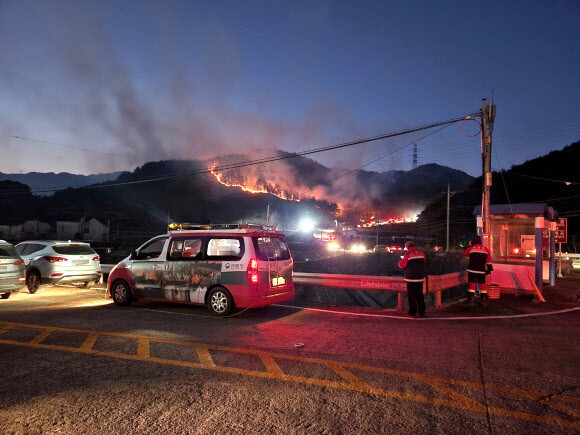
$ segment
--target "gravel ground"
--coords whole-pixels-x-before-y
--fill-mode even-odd
[[[100,335],[94,346],[102,355],[24,345],[39,333],[21,326],[0,335],[0,426],[3,433],[367,433],[570,433],[579,430],[580,382],[578,311],[548,316],[497,320],[451,321],[375,317],[381,310],[349,310],[345,315],[273,306],[265,310],[250,310],[228,319],[217,319],[208,315],[206,308],[142,301],[128,308],[113,307],[100,291],[51,287],[32,295],[25,292],[0,302],[0,329],[8,322],[121,334],[158,340],[175,340],[184,345],[153,343],[150,347],[151,357],[199,363],[197,356],[187,352],[187,342],[220,347],[209,351],[217,367],[178,366],[170,362],[126,359],[138,352],[135,339]],[[48,336],[42,343],[79,348],[87,334],[70,331]],[[256,352],[272,355],[282,374],[269,378],[253,375],[255,370],[264,370]],[[572,308],[570,290],[561,289],[553,295],[560,303]],[[331,368],[333,364],[345,367],[356,380],[349,383]],[[120,356],[105,354],[118,351]]]

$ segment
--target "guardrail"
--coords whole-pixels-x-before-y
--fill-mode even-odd
[[[404,296],[407,290],[405,281],[403,277],[383,276],[352,275],[332,274],[325,274],[294,272],[294,284],[315,286],[329,288],[336,288],[371,291],[376,290],[396,292],[398,296],[398,310],[404,311],[405,307],[404,302]],[[457,272],[443,275],[428,275],[424,283],[424,292],[434,293],[435,297],[434,309],[438,309],[442,308],[442,291],[456,287],[467,282],[467,276],[466,272]],[[110,264],[101,264],[102,275],[110,273],[114,265]]]
[[[398,296],[398,310],[404,311],[404,295],[406,292],[406,283],[403,277],[354,275],[324,274],[294,272],[294,283],[300,285],[307,285],[331,288],[338,288],[364,290],[376,290],[396,292]],[[435,294],[435,309],[442,308],[442,291],[448,289],[454,288],[467,282],[467,276],[466,272],[458,272],[442,275],[429,275],[424,283],[424,290]]]

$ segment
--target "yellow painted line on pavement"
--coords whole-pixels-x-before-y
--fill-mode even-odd
[[[275,376],[279,377],[280,378],[284,377],[285,375],[273,358],[270,354],[264,353],[260,353],[259,356],[261,359],[267,371]]]
[[[141,338],[137,340],[137,355],[145,359],[150,357],[150,352],[149,339],[145,338]]]
[[[352,384],[358,385],[364,388],[369,388],[370,386],[355,375],[351,372],[347,370],[339,363],[333,361],[329,361],[325,364],[336,373],[348,382]]]
[[[37,344],[44,340],[45,339],[55,331],[55,329],[53,328],[46,328],[46,329],[29,342],[32,344]]]
[[[477,383],[365,365],[269,352],[258,350],[221,346],[133,334],[46,326],[0,321],[4,325],[0,330],[0,344],[65,351],[75,353],[154,363],[221,372],[353,391],[432,405],[444,406],[467,411],[486,412],[485,405],[455,390],[451,386],[462,386],[482,390],[481,384]],[[374,387],[361,380],[348,369],[387,374],[419,380],[426,386],[449,397],[445,398],[385,389]],[[558,396],[547,400],[550,394],[498,385],[486,385],[486,388],[511,394],[555,408],[573,417],[577,417],[579,411],[559,402],[580,403],[580,399],[569,396]],[[329,368],[345,381],[333,381],[311,377],[287,375],[275,361],[281,359],[320,364]],[[220,365],[216,364],[211,356],[210,349],[259,356],[266,370],[252,370]],[[535,414],[495,407],[490,407],[486,409],[492,414],[540,423],[580,429],[580,421]],[[151,342],[165,343],[191,347],[197,352],[199,362],[185,361],[151,356],[149,350]],[[129,338],[137,341],[137,354],[128,354],[119,352],[95,350],[93,347],[99,336],[108,336]],[[56,331],[88,334],[83,343],[78,347],[49,344],[41,342]],[[2,338],[2,334],[16,327],[39,329],[39,334],[31,340],[26,342]]]
[[[445,385],[444,382],[434,380],[427,376],[417,375],[416,374],[416,378],[431,386],[435,389],[449,396],[466,407],[472,410],[482,412],[486,412],[486,406],[468,397]]]
[[[10,324],[6,324],[5,326],[0,329],[0,335],[1,335],[11,329],[14,328],[15,325]]]
[[[209,348],[206,346],[195,346],[198,356],[201,365],[205,367],[214,367],[216,366],[213,360],[209,351]]]
[[[90,351],[95,343],[99,335],[95,333],[89,333],[82,345],[80,346],[80,350],[83,351]]]

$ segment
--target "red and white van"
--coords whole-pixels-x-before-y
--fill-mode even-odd
[[[228,315],[236,308],[260,307],[289,300],[294,297],[293,272],[293,260],[283,234],[254,225],[232,225],[204,226],[185,224],[171,224],[169,233],[151,239],[114,267],[110,273],[107,285],[107,292],[117,305],[126,306],[136,299],[144,299],[206,305],[212,314],[219,316]]]

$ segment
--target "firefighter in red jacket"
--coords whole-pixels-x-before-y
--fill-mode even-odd
[[[467,300],[468,303],[473,303],[474,295],[475,297],[476,286],[479,286],[480,293],[481,297],[482,305],[487,305],[488,299],[486,284],[486,275],[490,274],[493,269],[492,264],[491,255],[489,249],[482,245],[481,237],[477,236],[474,236],[471,241],[470,245],[463,251],[463,256],[469,257],[469,263],[467,269],[469,286]]]
[[[407,241],[405,245],[406,251],[397,265],[405,271],[405,280],[407,284],[407,291],[409,306],[409,315],[414,317],[418,313],[420,317],[425,317],[425,305],[423,293],[424,273],[426,258],[425,254],[417,249],[413,241]]]

